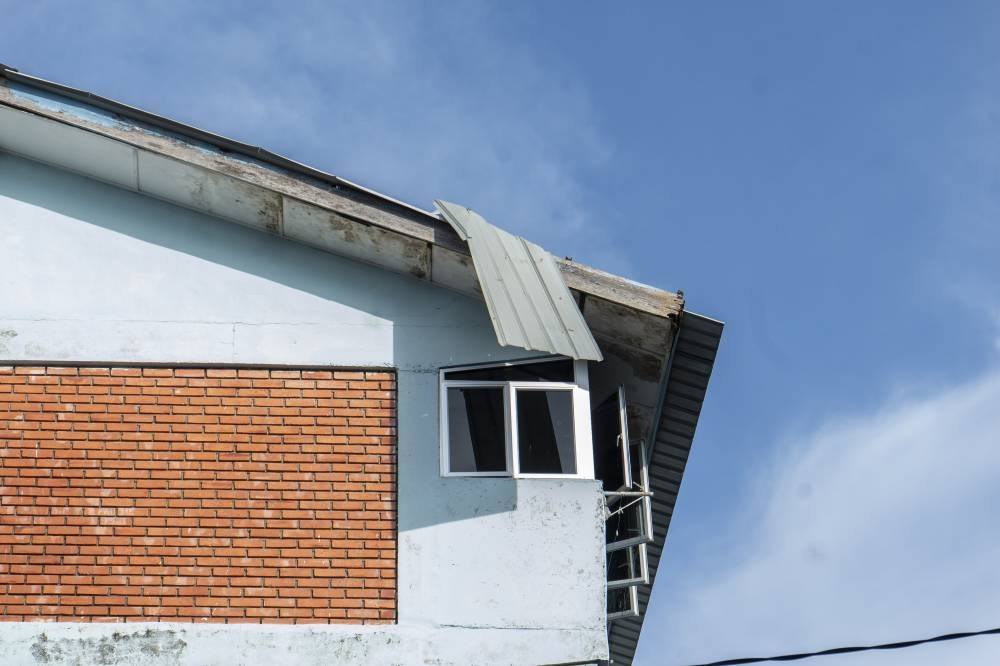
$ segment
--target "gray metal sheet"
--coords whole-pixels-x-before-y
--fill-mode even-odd
[[[649,466],[651,490],[654,494],[652,505],[654,540],[647,548],[650,579],[650,585],[639,588],[639,616],[612,622],[609,631],[609,646],[612,663],[616,665],[631,665],[640,636],[651,590],[654,583],[681,480],[723,330],[723,323],[686,311],[682,316],[659,420]]]
[[[468,243],[476,272],[499,343],[528,349],[548,352],[578,359],[600,361],[603,356],[564,280],[553,256],[537,245],[493,226],[475,212],[463,206],[438,200],[435,204],[462,239]]]

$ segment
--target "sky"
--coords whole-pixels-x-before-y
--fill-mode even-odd
[[[643,666],[683,666],[692,662],[898,640],[1000,626],[1000,441],[1000,38],[1000,5],[990,2],[778,1],[735,2],[551,2],[79,3],[0,0],[5,26],[0,62],[264,147],[428,209],[435,197],[460,202],[556,253],[686,295],[688,309],[723,320],[727,326],[635,662]],[[996,663],[1000,638],[989,637],[896,652],[828,657],[806,662],[832,666]]]

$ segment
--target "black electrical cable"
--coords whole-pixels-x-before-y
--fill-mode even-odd
[[[764,662],[794,661],[813,657],[879,650],[891,650],[911,647],[922,644],[955,640],[978,636],[1000,634],[1000,627],[978,631],[952,633],[924,639],[897,642],[866,646],[855,646],[834,648],[815,652],[791,654],[767,657],[756,657],[729,659],[699,664],[693,664],[689,666],[733,666]]]

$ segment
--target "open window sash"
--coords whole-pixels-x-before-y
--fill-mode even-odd
[[[611,552],[642,544],[647,544],[653,542],[653,535],[651,521],[651,497],[643,491],[637,491],[632,494],[624,496],[616,506],[607,510],[606,527],[606,551]]]
[[[607,621],[612,621],[626,618],[639,616],[639,607],[637,586],[631,586],[608,590],[607,611]]]
[[[607,539],[607,551],[611,552],[653,542],[651,498],[646,447],[642,440],[631,441],[628,432],[627,406],[623,386],[617,389],[618,433],[617,443],[619,451],[622,484],[618,489],[605,492],[607,511],[606,529]]]
[[[619,588],[638,585],[649,585],[649,572],[647,550],[647,544],[637,544],[632,546],[607,553],[607,565],[608,578],[607,587],[609,591]]]
[[[623,486],[618,490],[625,491],[631,489],[633,485],[633,466],[631,460],[631,444],[629,438],[628,420],[624,386],[618,386],[617,393],[619,428],[618,445],[620,449],[623,474]]]
[[[632,441],[629,437],[628,418],[624,387],[620,387],[594,410],[592,421],[594,428],[595,462],[599,461],[598,476],[605,483],[606,525],[607,617],[609,621],[639,616],[638,586],[650,584],[647,547],[653,540],[651,497],[648,468],[648,456],[644,442],[640,440]]]

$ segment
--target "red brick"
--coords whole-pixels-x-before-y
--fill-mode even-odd
[[[395,620],[395,386],[392,372],[324,370],[136,367],[0,366],[0,492],[8,509],[0,533],[0,585],[4,586],[2,620],[120,621],[150,618],[198,622],[383,623]]]

